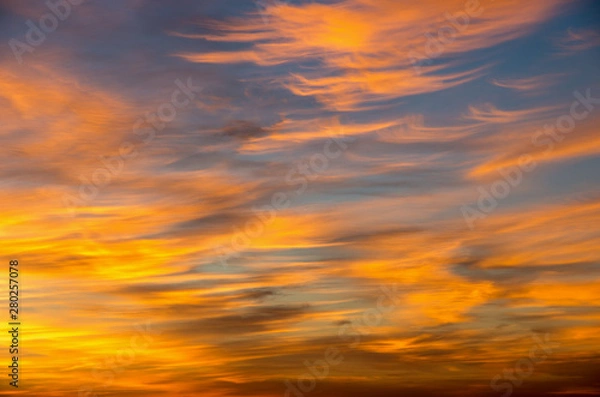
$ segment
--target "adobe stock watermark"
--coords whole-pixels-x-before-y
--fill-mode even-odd
[[[553,350],[561,345],[556,342],[550,342],[550,335],[546,333],[543,340],[538,334],[534,334],[532,337],[536,344],[530,349],[527,357],[524,357],[515,362],[514,366],[504,369],[501,374],[496,375],[490,382],[490,386],[494,391],[503,393],[500,397],[508,397],[513,393],[514,387],[518,387],[522,385],[524,380],[532,375],[536,365],[546,360]]]
[[[472,18],[478,17],[483,13],[484,9],[481,5],[479,0],[467,0],[464,5],[464,11],[460,11],[454,14],[446,13],[444,16],[448,23],[438,29],[436,38],[430,33],[423,34],[427,39],[424,49],[424,53],[413,50],[408,52],[407,57],[412,65],[414,70],[417,75],[422,74],[422,64],[432,64],[434,59],[440,56],[446,51],[446,47],[457,39],[458,36],[463,33],[469,27]]]
[[[258,9],[262,19],[265,24],[269,24],[269,14],[266,10],[271,7],[276,7],[282,5],[286,5],[290,3],[290,0],[256,0],[255,3]]]
[[[521,184],[525,174],[529,173],[536,169],[538,162],[536,158],[547,155],[555,148],[556,144],[561,142],[575,129],[577,122],[586,119],[594,109],[596,105],[600,105],[600,98],[594,98],[591,94],[591,89],[587,88],[585,95],[576,90],[573,94],[575,98],[570,107],[569,112],[558,117],[553,124],[547,124],[541,129],[535,132],[532,138],[532,144],[534,148],[547,148],[543,153],[538,154],[536,149],[532,149],[531,153],[521,155],[518,160],[518,165],[496,169],[501,176],[487,188],[481,186],[477,188],[479,195],[476,204],[462,206],[460,210],[467,225],[472,231],[475,227],[475,221],[485,218],[498,207],[499,201],[509,196],[512,190]]]
[[[272,194],[270,203],[258,208],[251,208],[254,216],[245,222],[244,227],[234,227],[227,246],[221,245],[214,247],[222,266],[227,268],[229,259],[240,257],[242,252],[251,246],[253,238],[257,238],[265,232],[266,227],[276,219],[278,212],[291,206],[293,199],[302,195],[306,190],[310,182],[316,180],[330,168],[330,161],[337,159],[349,148],[349,144],[354,142],[357,138],[340,135],[331,135],[324,145],[322,152],[313,154],[308,160],[301,160],[286,174],[285,181],[288,186],[298,186],[298,189],[291,192],[287,191],[279,191]]]
[[[381,286],[382,293],[378,298],[376,308],[372,308],[363,312],[361,319],[350,322],[344,322],[340,327],[338,331],[338,336],[342,342],[347,343],[349,348],[354,349],[360,345],[362,336],[370,334],[373,329],[381,324],[385,316],[394,311],[397,306],[399,306],[397,284],[393,284],[390,288],[386,286]],[[288,378],[284,382],[286,389],[284,393],[284,397],[302,397],[316,389],[317,381],[326,378],[329,374],[330,368],[338,365],[343,362],[344,358],[340,349],[330,346],[325,349],[322,359],[318,359],[311,363],[307,360],[302,363],[307,368],[307,372],[300,376],[294,384]]]
[[[42,15],[36,23],[29,19],[25,23],[28,29],[24,36],[24,41],[19,40],[14,38],[10,39],[8,43],[19,65],[23,63],[23,55],[26,53],[33,53],[37,47],[41,46],[47,40],[47,35],[52,33],[59,27],[60,23],[65,21],[72,14],[72,6],[77,6],[83,4],[86,0],[49,0],[44,3],[50,12]]]
[[[100,384],[99,386],[88,386],[80,387],[78,391],[78,397],[100,397],[98,389],[106,389],[113,384],[116,376],[135,363],[137,355],[149,349],[150,345],[155,341],[154,337],[162,334],[162,331],[154,329],[150,323],[146,323],[136,326],[136,333],[130,338],[128,347],[119,350],[113,355],[105,357],[104,362],[95,366],[91,371],[91,375],[96,382]]]
[[[172,93],[170,100],[159,105],[155,112],[146,112],[145,116],[138,118],[132,127],[132,132],[143,140],[136,144],[130,141],[125,141],[121,143],[117,154],[110,157],[100,156],[99,159],[102,165],[94,170],[89,177],[79,175],[80,184],[78,190],[78,195],[68,194],[63,195],[63,204],[69,211],[71,216],[75,216],[76,208],[83,206],[97,197],[101,188],[106,186],[124,170],[125,161],[137,157],[139,153],[137,147],[147,146],[155,140],[156,134],[164,130],[168,123],[172,122],[177,116],[177,110],[187,107],[203,88],[199,86],[194,86],[190,76],[185,83],[178,79],[173,83],[178,87]]]

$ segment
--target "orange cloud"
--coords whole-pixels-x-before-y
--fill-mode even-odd
[[[361,108],[371,102],[442,90],[468,81],[478,76],[483,69],[477,68],[459,73],[446,70],[453,63],[443,62],[439,66],[428,62],[420,67],[424,73],[415,73],[412,53],[419,53],[421,58],[447,57],[490,46],[518,37],[531,29],[554,13],[557,1],[528,3],[524,5],[514,0],[474,3],[458,0],[441,3],[437,1],[401,3],[391,1],[348,0],[334,4],[305,4],[299,5],[276,3],[264,9],[270,23],[266,24],[258,15],[214,25],[221,33],[195,36],[205,40],[254,43],[243,50],[227,52],[181,53],[175,54],[191,62],[208,63],[227,63],[250,62],[263,66],[314,60],[321,63],[320,71],[311,73],[303,72],[281,77],[281,82],[298,96],[314,96],[333,109],[350,110]],[[437,44],[438,50],[427,51],[427,33],[445,29],[455,32],[450,44]],[[464,17],[461,27],[447,14],[447,10],[454,10],[451,14],[459,18]],[[478,16],[468,17],[467,10]],[[514,8],[519,6],[520,12],[515,15]]]

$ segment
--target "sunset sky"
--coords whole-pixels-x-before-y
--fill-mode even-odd
[[[176,0],[0,0],[0,187],[0,235],[4,265],[19,260],[20,316],[20,388],[11,387],[4,371],[0,396],[81,397],[426,397],[600,397],[600,3],[592,0]],[[5,299],[1,365],[10,365],[8,303]]]

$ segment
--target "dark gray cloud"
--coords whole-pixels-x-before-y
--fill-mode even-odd
[[[222,133],[226,136],[232,137],[240,139],[245,140],[253,138],[258,138],[266,136],[268,133],[266,130],[256,123],[252,121],[244,120],[232,120],[226,124],[222,131]]]
[[[187,337],[192,334],[199,333],[205,335],[236,335],[243,336],[275,329],[279,326],[288,325],[297,321],[304,316],[310,311],[310,307],[306,304],[302,305],[288,306],[283,305],[275,306],[264,306],[248,309],[240,314],[233,314],[172,323],[167,326],[173,334]]]

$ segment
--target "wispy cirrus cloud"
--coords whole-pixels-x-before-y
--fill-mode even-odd
[[[600,32],[594,29],[583,29],[569,28],[564,35],[560,39],[556,40],[556,45],[560,51],[559,54],[564,55],[570,55],[578,52],[585,51],[600,46]]]
[[[462,72],[451,71],[454,62],[460,62],[452,56],[505,42],[527,32],[553,14],[557,2],[531,3],[516,17],[512,11],[518,4],[513,1],[481,3],[483,11],[480,21],[471,23],[447,51],[448,61],[425,67],[425,73],[415,76],[408,54],[412,49],[424,44],[428,30],[438,24],[449,23],[444,15],[447,10],[462,12],[466,4],[461,1],[441,4],[434,2],[401,4],[391,1],[348,0],[332,4],[275,4],[264,11],[269,14],[269,23],[265,25],[258,16],[215,24],[219,34],[202,34],[195,37],[210,41],[248,43],[241,50],[194,53],[175,53],[186,60],[199,63],[234,63],[247,62],[265,66],[299,62],[306,65],[308,70],[299,70],[288,76],[276,78],[296,95],[316,97],[332,109],[347,110],[356,109],[377,101],[400,98],[404,96],[441,90],[472,80],[481,73],[481,65]],[[317,71],[310,67],[310,62],[318,62],[321,66]]]
[[[499,87],[517,91],[525,95],[537,95],[545,92],[561,78],[564,77],[564,74],[546,74],[548,75],[532,76],[533,77],[518,78],[492,79],[491,83]]]
[[[542,397],[557,393],[594,392],[597,371],[599,266],[597,166],[600,153],[597,130],[598,81],[588,19],[591,8],[586,2],[538,1],[400,1],[393,0],[277,1],[260,3],[215,0],[171,2],[109,0],[84,4],[19,68],[9,52],[0,54],[0,136],[2,201],[0,234],[9,254],[23,260],[29,355],[23,356],[28,393],[66,397],[80,384],[111,396],[284,396],[286,379],[298,380],[331,347],[348,347],[339,336],[341,326],[360,341],[313,391],[331,396],[494,396],[488,382],[531,349],[531,335],[551,333],[562,346],[517,390],[524,395]],[[133,136],[132,125],[172,98],[174,80],[189,77],[204,90],[158,134],[96,198],[82,206],[75,217],[66,216],[62,196],[79,188],[80,181]],[[248,220],[267,218],[274,193],[303,191],[224,269],[214,247],[237,236]],[[0,35],[5,41],[22,32],[24,19],[37,17],[47,7],[9,0],[0,6]],[[501,201],[491,195],[504,180],[498,169],[519,167],[522,155],[534,156],[538,164]],[[365,326],[365,314],[379,303],[381,285],[397,283],[397,305],[373,327]],[[312,162],[331,138],[342,134],[353,141],[323,172],[313,172]],[[409,54],[434,47],[440,32],[458,32],[416,74]],[[135,362],[123,366],[138,324],[152,323],[149,348],[135,351]],[[464,205],[491,207],[495,209],[468,228],[459,209]],[[563,44],[577,50],[558,58],[555,38],[568,32]],[[474,7],[479,11],[464,24],[464,12]],[[572,107],[575,90],[587,98]],[[96,388],[113,375],[110,387]]]

